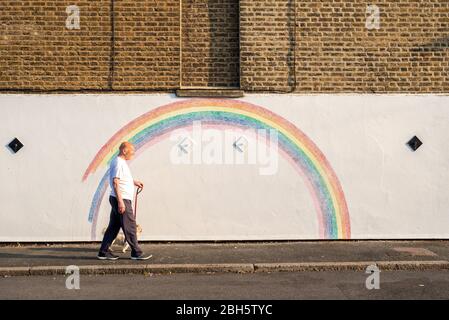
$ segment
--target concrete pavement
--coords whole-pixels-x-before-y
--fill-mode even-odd
[[[66,288],[67,277],[61,275],[25,277],[14,277],[0,278],[0,300],[19,299],[78,299],[82,300],[93,299],[127,299],[184,300],[174,304],[152,305],[161,311],[157,314],[169,315],[176,312],[176,306],[193,305],[187,299],[200,300],[204,299],[235,300],[276,300],[280,299],[291,300],[316,299],[423,299],[449,299],[449,272],[440,270],[432,271],[389,271],[381,272],[379,289],[367,290],[365,283],[368,275],[364,272],[349,271],[331,272],[288,272],[239,274],[231,273],[199,274],[195,273],[135,275],[81,275],[79,285],[79,290]],[[282,306],[278,305],[272,311],[277,315],[283,312]],[[296,305],[293,309],[304,311],[304,305]],[[274,302],[254,302],[250,304],[270,304]],[[286,314],[284,318],[288,319],[293,313]],[[228,302],[220,300],[220,305]],[[146,311],[151,306],[146,304]],[[405,309],[410,311],[409,306]]]
[[[368,265],[375,264],[382,270],[449,270],[449,240],[427,240],[423,241],[305,241],[271,242],[177,243],[142,243],[144,252],[154,254],[150,260],[137,262],[129,259],[130,253],[114,252],[122,257],[116,261],[100,261],[96,259],[99,243],[70,244],[4,245],[0,246],[0,276],[41,275],[51,275],[64,274],[66,266],[73,265],[79,266],[81,274],[113,274],[190,273],[227,272],[244,273],[288,271],[320,271],[365,270]]]

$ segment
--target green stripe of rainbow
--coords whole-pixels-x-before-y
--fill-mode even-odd
[[[116,133],[109,140],[98,152],[84,173],[82,180],[86,181],[87,177],[101,167],[106,167],[117,154],[118,147],[122,141],[131,141],[135,146],[137,151],[145,146],[156,141],[169,132],[181,127],[191,126],[194,120],[218,126],[227,125],[260,129],[277,129],[280,148],[306,177],[311,188],[318,213],[320,233],[321,238],[334,239],[350,239],[350,222],[348,210],[342,189],[337,177],[324,155],[310,139],[294,125],[280,116],[262,107],[236,100],[208,99],[189,99],[159,107],[144,114],[127,124]],[[92,229],[92,236],[95,236],[95,227],[100,204],[106,190],[108,181],[106,172],[95,193],[89,215],[89,221],[94,221]]]

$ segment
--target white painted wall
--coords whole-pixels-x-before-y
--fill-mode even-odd
[[[325,155],[339,178],[348,204],[353,239],[412,238],[449,238],[449,146],[447,139],[449,132],[449,96],[431,95],[246,95],[242,100],[264,107],[287,119],[309,136]],[[0,188],[1,208],[0,241],[91,241],[91,225],[87,220],[93,195],[105,169],[99,170],[82,183],[81,177],[98,150],[118,130],[136,117],[157,107],[180,99],[170,95],[0,95],[0,138],[3,144],[0,154]],[[277,174],[269,176],[258,175],[258,165],[173,165],[168,156],[175,142],[165,139],[143,153],[130,164],[134,177],[145,182],[145,189],[139,197],[137,221],[143,228],[142,240],[188,240],[319,239],[317,216],[305,182],[281,156]],[[101,240],[101,230],[107,225],[110,207],[105,196],[100,212],[97,229],[97,240]],[[425,143],[415,153],[405,144],[415,134]],[[6,146],[16,136],[26,146],[14,155]]]

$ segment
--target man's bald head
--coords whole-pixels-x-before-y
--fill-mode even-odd
[[[125,141],[126,142],[122,142],[119,148],[119,156],[121,156],[128,160],[134,155],[134,147],[132,143]]]

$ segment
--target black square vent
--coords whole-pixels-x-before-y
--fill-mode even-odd
[[[408,146],[414,151],[415,151],[423,144],[421,140],[416,136],[414,136],[408,143],[407,141]]]
[[[17,153],[24,145],[16,138],[13,139],[8,145],[11,150],[15,153]]]

